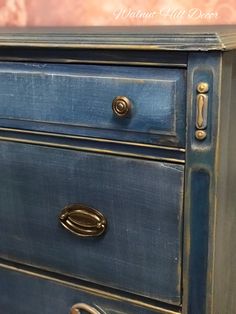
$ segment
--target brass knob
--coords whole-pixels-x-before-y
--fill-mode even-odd
[[[204,140],[206,137],[207,136],[206,131],[202,130],[197,130],[195,133],[196,138],[199,140]]]
[[[200,82],[197,86],[197,91],[200,93],[207,93],[209,89],[209,87],[208,83],[204,82]]]
[[[127,97],[123,96],[119,96],[115,97],[112,103],[112,109],[116,116],[121,117],[125,117],[129,115],[131,111],[132,103]]]
[[[100,314],[96,309],[84,303],[80,303],[76,304],[71,307],[70,314],[79,314],[82,312],[79,310],[85,311],[89,314]]]

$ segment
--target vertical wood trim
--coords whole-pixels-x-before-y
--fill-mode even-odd
[[[208,242],[209,230],[208,226],[209,218],[209,191],[210,177],[208,172],[204,170],[196,170],[191,173],[191,203],[192,213],[190,218],[191,232],[191,244],[194,249],[191,253],[190,258],[190,263],[189,272],[192,274],[189,278],[189,297],[190,301],[188,304],[188,313],[196,313],[196,309],[198,309],[198,313],[206,313],[206,305],[204,301],[206,294],[207,268]]]
[[[184,209],[184,240],[183,273],[183,314],[210,314],[212,310],[212,277],[214,248],[213,244],[214,226],[216,199],[215,201],[216,185],[216,175],[215,171],[216,153],[216,142],[218,131],[218,119],[219,95],[221,68],[221,53],[216,52],[208,53],[201,52],[189,54],[189,60],[187,78],[187,124],[186,157],[185,192]],[[197,84],[201,82],[206,82],[210,85],[208,94],[209,100],[208,125],[206,129],[207,137],[202,141],[195,139],[195,133]],[[206,190],[201,199],[198,189],[198,182]],[[204,241],[208,243],[198,243],[198,232],[203,234],[199,236],[199,242]],[[195,174],[198,172],[200,176],[199,180]],[[194,260],[198,257],[198,261]]]

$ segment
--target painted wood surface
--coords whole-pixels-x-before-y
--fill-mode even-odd
[[[149,143],[176,146],[184,146],[185,108],[184,70],[169,69],[126,67],[83,65],[66,65],[0,63],[0,118],[9,119],[9,127],[16,127],[11,119],[22,120],[22,125],[24,129],[24,120],[41,122],[54,123],[54,131],[64,133],[66,125],[78,126],[76,134]],[[119,118],[112,112],[112,100],[118,96],[124,96],[131,100],[132,104],[131,114],[127,117]],[[46,123],[43,129],[47,131]]]
[[[220,90],[220,107],[219,111],[220,121],[217,152],[216,174],[218,178],[216,196],[216,205],[214,227],[215,231],[213,240],[214,254],[212,274],[213,280],[213,289],[212,296],[213,302],[212,313],[217,314],[221,314],[236,313],[236,221],[236,165],[235,161],[236,153],[236,124],[235,124],[236,110],[236,53],[233,51],[222,54],[222,84]]]
[[[145,81],[157,79],[157,71],[162,82],[168,78],[167,73],[174,73],[183,78],[183,91],[187,93],[187,111],[185,185],[183,189],[183,178],[184,166],[171,163],[162,163],[139,159],[81,152],[22,144],[4,143],[0,145],[1,159],[0,163],[1,179],[1,250],[3,258],[19,261],[60,272],[62,268],[69,276],[76,276],[105,285],[129,291],[136,295],[140,294],[148,296],[145,300],[148,304],[151,298],[182,305],[183,314],[226,314],[235,312],[235,224],[235,130],[234,53],[226,54],[216,50],[232,49],[235,45],[235,31],[200,29],[192,36],[190,32],[183,32],[177,36],[169,28],[161,30],[158,38],[147,31],[136,35],[132,43],[128,34],[120,36],[120,29],[107,30],[108,34],[97,34],[97,41],[93,41],[96,31],[80,37],[71,37],[66,41],[66,33],[60,35],[49,44],[50,34],[24,34],[20,31],[15,37],[11,34],[2,35],[0,60],[31,60],[42,62],[39,66],[7,63],[0,66],[10,73],[14,67],[33,69],[39,74],[40,67],[62,69],[75,69],[74,65],[45,65],[45,61],[64,62],[109,62],[126,65],[110,67],[119,71],[109,72],[107,64],[102,72],[96,71],[95,75],[104,77],[104,73],[110,73],[113,78],[113,82],[128,75],[132,80],[137,76]],[[84,242],[70,234],[56,223],[59,211],[67,202],[77,202],[77,198],[104,211],[111,222],[108,232],[103,238]],[[201,80],[209,83],[209,98],[207,136],[203,142],[195,139],[196,109],[196,87]],[[85,135],[93,129],[63,124],[63,118],[58,124],[19,120],[1,119],[1,127],[34,130],[37,124],[40,132],[49,131],[63,134],[76,129],[75,134]],[[151,141],[151,135],[157,136],[143,124],[139,115],[139,126],[142,131],[135,138],[132,130],[125,131],[96,129],[90,136],[119,136],[120,140]],[[12,133],[19,141],[22,134],[17,131],[0,130],[2,135]],[[40,135],[31,134],[22,135],[22,141],[29,139],[39,140]],[[184,193],[184,234],[182,239],[181,213]],[[10,99],[14,89],[3,85],[2,93],[8,89],[9,94],[4,97]],[[155,55],[150,53],[151,63],[147,67],[148,57],[146,51],[158,50]],[[3,294],[9,302],[10,290],[4,290]],[[183,254],[183,273],[181,286],[181,258]],[[86,279],[78,270],[87,270]],[[26,85],[18,85],[24,95]],[[11,281],[7,274],[3,287]],[[130,311],[121,303],[123,313]],[[176,111],[177,115],[184,111],[179,106]],[[90,48],[97,48],[91,50],[86,61],[86,52]],[[55,117],[55,111],[50,111],[47,115]],[[108,193],[108,197],[101,196],[104,190]],[[47,96],[34,92],[39,98]],[[92,260],[95,246],[97,256]],[[105,100],[110,91],[105,89]],[[88,68],[101,69],[102,65]],[[187,66],[186,86],[184,75]],[[150,34],[145,42],[145,32]],[[143,117],[148,117],[148,112],[143,113]],[[110,234],[113,241],[107,241]],[[139,93],[139,83],[135,88]],[[107,261],[104,268],[103,257]],[[126,42],[121,42],[126,35]],[[137,145],[135,152],[140,152]],[[18,109],[25,108],[19,104]],[[19,99],[23,99],[18,91]],[[151,121],[156,126],[155,119]],[[164,133],[159,138],[164,139]],[[116,150],[119,155],[118,144]],[[41,215],[43,208],[45,215]]]
[[[106,294],[101,291],[87,288],[82,286],[78,287],[58,281],[51,277],[41,277],[36,273],[27,273],[1,268],[0,271],[0,312],[8,314],[33,314],[50,314],[54,313],[61,314],[69,314],[71,306],[77,303],[84,303],[96,309],[101,314],[172,314],[178,314],[179,312],[171,310],[158,308],[159,307],[147,307],[143,304],[133,305],[130,299],[126,300],[123,300],[111,294]],[[89,312],[83,312],[84,314]]]
[[[154,26],[144,27],[140,26],[130,27],[124,27],[120,26],[116,27],[74,27],[68,28],[64,27],[34,28],[29,29],[19,28],[0,29],[0,48],[11,47],[15,49],[19,47],[29,48],[34,47],[46,48],[53,47],[57,50],[61,48],[83,49],[88,48],[94,49],[101,48],[135,50],[180,51],[222,51],[236,48],[236,29],[235,25],[217,25],[213,26],[190,26],[186,27],[180,26]]]
[[[82,151],[89,151],[101,154],[105,154],[130,157],[151,160],[164,161],[185,164],[185,148],[177,148],[155,145],[130,142],[117,141],[113,140],[89,137],[69,135],[48,132],[28,130],[33,126],[31,122],[28,123],[24,122],[26,130],[9,128],[5,127],[0,127],[0,138],[1,140],[38,145],[40,145]],[[7,127],[8,121],[4,120],[5,124]],[[50,129],[48,123],[47,128]],[[3,124],[3,119],[0,123]]]
[[[218,115],[219,105],[221,65],[221,53],[217,52],[211,53],[194,53],[189,56],[187,103],[188,101],[187,119],[186,160],[185,185],[184,218],[185,223],[184,228],[184,248],[183,271],[183,313],[190,314],[215,314],[212,310],[213,299],[212,298],[212,289],[214,280],[212,274],[213,270],[214,252],[214,225],[216,204],[217,196],[216,192],[217,176],[217,143],[218,129],[220,120]],[[208,108],[207,127],[205,130],[207,135],[205,139],[201,141],[195,137],[196,127],[196,115],[197,87],[200,82],[205,82],[209,84],[208,97]]]
[[[181,304],[181,258],[183,182],[184,166],[168,163],[162,163],[101,155],[96,154],[13,143],[0,142],[0,167],[1,179],[0,206],[1,236],[0,251],[1,257],[18,261],[78,277],[83,279],[174,304]],[[65,206],[74,203],[82,203],[97,209],[107,218],[108,228],[105,235],[97,238],[87,239],[81,238],[70,233],[59,224],[58,216]]]
[[[124,65],[164,67],[185,68],[187,67],[187,59],[188,55],[186,52],[170,51],[168,53],[160,51],[157,54],[156,51],[148,50],[144,54],[142,50],[127,50],[123,49],[117,50],[101,48],[99,49],[93,49],[89,48],[79,49],[57,48],[56,52],[54,47],[43,49],[40,47],[30,47],[27,49],[24,47],[17,47],[17,50],[10,46],[0,48],[0,61],[22,61],[52,63],[75,64],[75,63],[112,65],[113,64]]]

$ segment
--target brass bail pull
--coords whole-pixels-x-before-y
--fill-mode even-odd
[[[59,217],[61,225],[71,232],[79,236],[86,237],[96,237],[102,235],[105,231],[107,227],[107,221],[105,217],[104,217],[102,213],[95,209],[82,204],[72,204],[65,207],[61,212]]]
[[[84,303],[78,303],[76,304],[71,307],[70,314],[80,314],[81,312],[81,310],[87,312],[89,314],[102,314],[100,313],[94,308]]]

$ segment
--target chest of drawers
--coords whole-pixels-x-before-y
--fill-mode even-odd
[[[0,34],[0,169],[1,177],[0,200],[0,312],[5,313],[40,314],[44,313],[133,314],[230,314],[236,313],[236,259],[235,252],[236,230],[235,162],[236,142],[234,137],[236,110],[235,96],[236,46],[236,29],[228,27],[162,28],[149,28],[87,28],[76,30],[52,30],[10,31]]]

